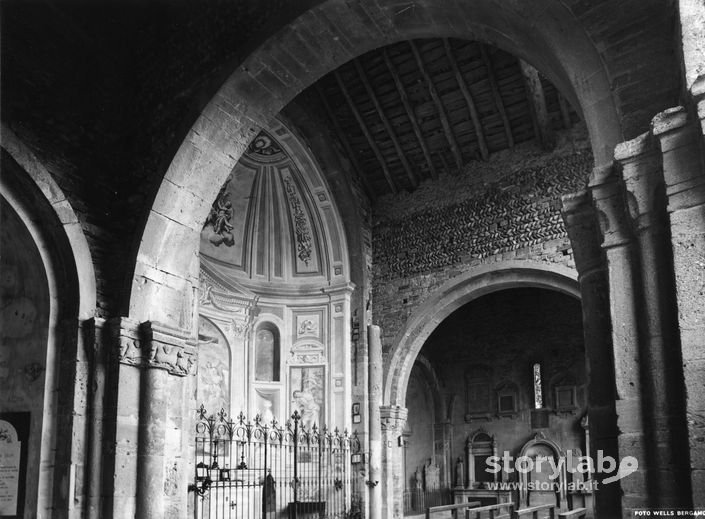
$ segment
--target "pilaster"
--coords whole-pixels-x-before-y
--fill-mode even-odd
[[[680,375],[680,349],[670,249],[667,232],[668,225],[661,159],[650,132],[620,144],[615,149],[615,158],[621,167],[640,270],[640,303],[637,307],[642,333],[640,363],[643,394],[642,398],[646,443],[649,455],[638,463],[647,471],[650,506],[679,506],[690,501],[688,455],[685,445],[687,437],[684,411],[680,402],[684,401],[683,384]]]
[[[605,456],[619,457],[617,419],[615,407],[615,376],[610,314],[609,288],[606,259],[600,244],[601,238],[595,209],[587,191],[582,191],[562,197],[562,215],[571,244],[579,278],[583,316],[583,330],[587,362],[589,434],[591,452],[602,451]],[[621,515],[621,494],[619,481],[606,485],[599,485],[595,493],[595,512],[597,517],[617,517]],[[607,475],[597,473],[594,478],[600,483]]]
[[[124,317],[105,322],[103,336],[110,354],[109,375],[106,380],[106,412],[104,473],[114,476],[105,478],[104,491],[106,497],[103,516],[114,518],[135,518],[186,517],[188,460],[182,458],[182,452],[188,452],[188,436],[193,429],[183,422],[187,416],[186,377],[191,374],[196,363],[196,347],[187,333],[152,322],[139,323]]]
[[[383,369],[381,335],[379,326],[371,325],[367,327],[368,335],[369,369],[369,456],[367,485],[369,489],[368,495],[369,501],[370,519],[389,519],[388,515],[383,517],[383,495],[381,483],[384,477],[383,466],[383,455],[380,411],[382,403]]]
[[[383,449],[382,492],[384,503],[384,518],[389,519],[398,519],[404,516],[403,502],[404,482],[403,451],[403,443],[400,439],[408,416],[408,409],[396,406],[381,406],[380,411]]]
[[[683,372],[686,396],[686,411],[690,452],[691,482],[694,507],[705,507],[705,494],[696,490],[705,488],[705,447],[701,440],[705,433],[705,326],[705,213],[705,169],[703,165],[703,108],[701,96],[699,121],[693,121],[683,107],[673,108],[657,115],[652,122],[652,132],[657,137],[661,150],[670,224],[670,229],[681,345]]]
[[[609,302],[615,376],[617,425],[619,431],[618,442],[620,456],[634,456],[641,464],[645,460],[646,454],[642,408],[642,386],[640,374],[639,332],[637,307],[638,287],[637,265],[621,182],[614,167],[610,166],[595,168],[589,186],[597,212],[602,240],[601,246],[605,252],[608,270]],[[623,512],[630,513],[633,509],[648,506],[647,471],[638,471],[621,480]]]

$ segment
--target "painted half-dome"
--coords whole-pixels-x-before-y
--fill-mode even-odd
[[[223,185],[212,207],[201,233],[201,250],[202,268],[205,272],[218,278],[230,279],[250,288],[282,287],[311,288],[345,283],[347,272],[345,245],[341,223],[326,183],[316,163],[294,134],[278,120],[273,125],[259,134],[248,148]]]

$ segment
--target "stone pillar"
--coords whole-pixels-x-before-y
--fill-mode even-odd
[[[191,428],[183,426],[185,411],[185,376],[190,374],[195,361],[195,347],[184,332],[148,322],[139,325],[131,320],[123,318],[110,322],[113,350],[110,379],[106,383],[106,394],[111,396],[105,407],[112,419],[105,429],[107,458],[104,462],[105,472],[114,476],[106,479],[105,495],[113,498],[106,498],[104,516],[114,518],[150,518],[174,517],[185,518],[187,509],[188,460],[181,457],[188,444],[187,435],[192,433]]]
[[[588,380],[588,413],[589,441],[588,450],[594,458],[599,449],[604,455],[619,459],[617,419],[615,408],[616,399],[614,362],[611,331],[609,289],[606,261],[600,245],[600,233],[595,210],[586,191],[562,197],[562,215],[570,241],[579,278],[583,319],[583,329],[586,357],[586,369]],[[619,481],[606,485],[600,484],[606,475],[596,473],[593,478],[599,483],[594,495],[596,517],[619,517],[621,513],[621,491]]]
[[[620,457],[632,456],[641,464],[645,463],[647,452],[645,447],[644,426],[642,415],[642,387],[640,375],[640,359],[637,302],[639,297],[636,263],[622,189],[612,165],[605,167],[595,168],[589,185],[598,214],[598,220],[603,240],[601,245],[606,255],[608,271],[609,295],[615,375],[617,425],[619,431],[618,442]],[[628,516],[633,509],[648,507],[647,471],[639,470],[620,480],[622,491],[622,511]]]
[[[164,517],[165,441],[167,410],[167,381],[168,373],[161,369],[143,369],[141,375],[141,381],[137,471],[137,517],[146,518],[159,518]]]
[[[190,375],[196,362],[196,343],[192,341],[189,333],[152,322],[142,324],[142,334],[148,346],[148,356],[142,359],[142,380],[138,472],[138,517],[150,518],[185,518],[187,508],[188,460],[181,455],[188,444],[188,437],[195,432],[186,416],[188,408],[185,389],[187,385],[186,375]]]
[[[380,410],[383,448],[383,467],[381,485],[384,502],[383,515],[384,519],[401,519],[404,514],[403,494],[404,490],[403,444],[398,440],[402,435],[408,412],[406,408],[395,406],[382,406]]]
[[[368,329],[369,375],[369,454],[367,484],[369,491],[369,501],[370,519],[382,519],[382,481],[383,477],[382,466],[382,437],[380,413],[380,408],[382,404],[383,371],[382,348],[379,326],[369,325]]]
[[[640,464],[649,474],[648,486],[651,506],[670,507],[687,504],[690,500],[690,484],[684,404],[685,398],[681,373],[681,358],[673,275],[666,209],[665,190],[661,168],[661,160],[650,133],[646,133],[633,140],[619,144],[615,151],[615,159],[620,162],[641,271],[641,290],[640,321],[643,325],[640,362],[641,366],[646,443],[649,454]]]
[[[100,339],[108,357],[108,371],[106,379],[105,400],[104,454],[103,463],[104,470],[103,489],[104,500],[102,516],[111,519],[134,518],[136,514],[137,492],[137,450],[139,433],[140,375],[139,361],[142,342],[139,329],[139,323],[126,318],[114,318],[104,323]]]
[[[703,165],[703,138],[697,122],[689,119],[684,108],[674,108],[657,115],[652,122],[653,134],[658,138],[662,155],[663,172],[667,195],[679,322],[688,427],[693,505],[700,508],[705,507],[705,493],[699,490],[705,488],[705,443],[701,442],[705,434],[705,358],[705,250],[705,169]]]
[[[84,454],[85,464],[81,472],[82,492],[84,499],[81,516],[88,519],[101,517],[102,513],[103,465],[103,448],[105,391],[107,374],[107,343],[102,339],[105,332],[105,319],[95,318],[81,322],[79,326],[80,345],[79,350],[79,359],[83,364],[82,369],[85,387],[85,419]]]

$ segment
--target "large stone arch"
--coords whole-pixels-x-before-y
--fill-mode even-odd
[[[130,294],[129,314],[135,319],[160,321],[185,328],[192,327],[193,312],[192,287],[197,276],[199,232],[218,190],[252,138],[297,94],[328,72],[366,51],[402,40],[439,36],[483,40],[527,60],[548,77],[584,115],[591,137],[595,159],[598,164],[611,162],[614,145],[622,139],[619,115],[610,88],[610,78],[597,50],[572,13],[559,1],[544,2],[540,10],[525,2],[512,3],[483,0],[448,5],[444,0],[425,0],[403,8],[391,0],[347,2],[329,0],[306,12],[259,47],[235,70],[204,109],[182,143],[165,175],[147,221],[139,248]]]
[[[10,131],[2,127],[0,202],[7,205],[20,223],[37,253],[22,250],[22,254],[31,254],[27,261],[37,258],[39,272],[29,280],[33,283],[45,283],[48,293],[47,318],[39,317],[37,327],[47,331],[42,338],[44,350],[40,351],[42,363],[36,365],[38,371],[27,380],[27,385],[44,377],[40,416],[30,416],[32,435],[36,424],[41,424],[36,468],[38,472],[36,487],[30,491],[36,493],[36,508],[25,511],[40,516],[67,517],[74,500],[69,490],[76,477],[73,469],[85,466],[85,436],[84,407],[76,403],[85,403],[88,383],[79,384],[78,380],[86,371],[82,364],[85,360],[85,352],[79,352],[83,330],[77,324],[91,318],[96,308],[95,281],[90,253],[78,219],[63,193],[42,164]],[[30,486],[35,487],[33,475]]]
[[[58,221],[63,229],[63,233],[70,252],[77,276],[79,296],[79,303],[78,318],[83,319],[92,318],[96,308],[96,284],[94,268],[88,244],[80,222],[67,197],[46,168],[20,139],[3,124],[0,128],[2,139],[2,148],[17,164],[41,193],[45,200],[35,200],[27,203],[39,207],[48,202],[52,215],[47,217]],[[16,197],[15,190],[3,183],[3,194],[7,193],[7,197]],[[29,229],[35,235],[41,234],[41,228]],[[32,187],[24,190],[31,192],[26,196],[37,197],[37,192],[31,193]]]
[[[408,319],[405,326],[395,337],[385,370],[383,401],[385,405],[399,406],[404,407],[407,386],[412,367],[425,342],[435,328],[454,311],[471,301],[487,294],[501,290],[519,287],[530,287],[551,289],[578,298],[580,294],[576,272],[566,267],[552,264],[529,261],[508,261],[495,263],[474,269],[450,280],[430,294]]]

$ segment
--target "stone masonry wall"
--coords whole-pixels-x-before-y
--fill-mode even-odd
[[[382,338],[385,354],[393,345],[393,340],[411,314],[423,301],[426,295],[448,280],[479,265],[508,260],[528,260],[550,262],[574,267],[572,252],[559,211],[561,194],[576,191],[584,186],[593,165],[592,156],[580,131],[561,136],[561,145],[552,153],[542,152],[532,144],[517,147],[513,150],[493,155],[487,163],[471,163],[460,177],[441,177],[438,181],[424,183],[416,192],[386,196],[376,202],[373,219],[373,320],[382,327]]]

